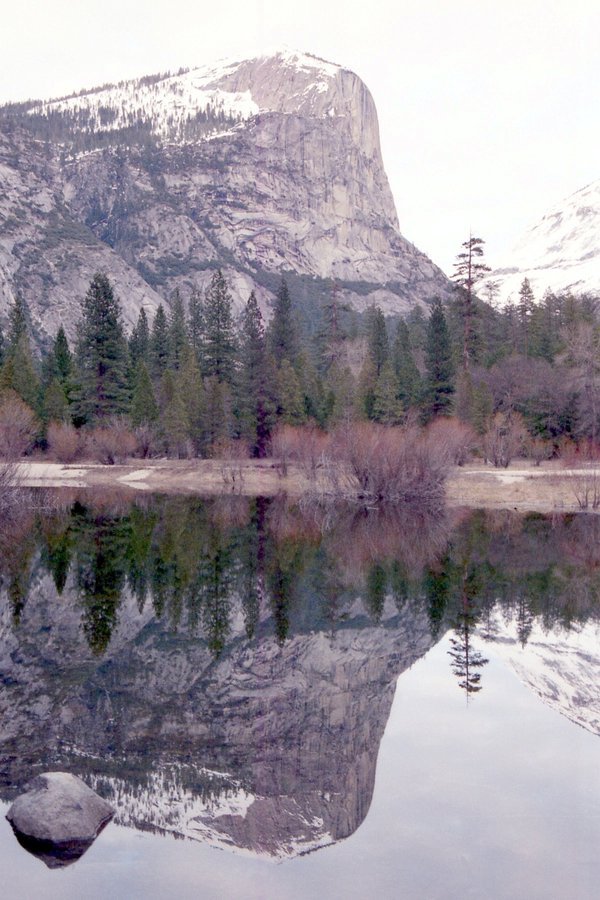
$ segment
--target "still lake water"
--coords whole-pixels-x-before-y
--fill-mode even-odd
[[[23,511],[4,536],[0,561],[0,805],[4,813],[28,777],[49,769],[73,771],[112,801],[118,813],[83,857],[69,867],[52,869],[20,847],[5,819],[0,822],[1,896],[16,898],[320,898],[597,898],[600,877],[600,518],[519,516],[503,512],[417,516],[398,510],[369,513],[299,509],[279,500],[144,498],[131,505],[114,498],[62,493],[42,515]]]

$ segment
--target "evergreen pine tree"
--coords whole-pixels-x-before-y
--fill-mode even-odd
[[[369,354],[363,364],[359,373],[355,403],[355,412],[358,417],[372,419],[374,415],[374,410],[375,394],[377,379],[375,363]]]
[[[142,307],[139,314],[137,322],[132,331],[129,341],[129,349],[132,366],[134,370],[139,360],[142,360],[148,367],[149,361],[150,337],[150,332],[146,310]]]
[[[270,368],[266,350],[266,343],[262,316],[253,290],[242,313],[241,328],[240,367],[238,379],[238,404],[241,434],[250,444],[253,455],[263,457],[267,451],[267,446],[273,421],[273,405]]]
[[[487,265],[482,262],[484,240],[470,235],[469,239],[462,244],[464,250],[457,255],[454,277],[459,293],[459,304],[461,311],[463,331],[463,368],[468,369],[474,353],[474,346],[476,337],[475,330],[476,302],[475,287],[477,283],[490,269]]]
[[[286,281],[282,279],[276,298],[272,317],[267,334],[267,342],[270,353],[279,366],[286,358],[291,365],[295,365],[299,348],[296,321],[293,313],[291,299]]]
[[[176,378],[178,390],[183,402],[189,426],[189,434],[193,444],[194,451],[198,456],[203,446],[203,438],[205,403],[205,393],[196,353],[188,343],[182,350],[179,369]]]
[[[323,309],[323,325],[317,336],[317,347],[319,362],[319,369],[321,373],[327,373],[331,366],[340,362],[344,344],[348,336],[342,320],[342,315],[348,313],[348,306],[339,302],[337,285],[333,284],[330,299]]]
[[[204,323],[204,307],[200,291],[194,289],[191,294],[189,301],[188,312],[188,328],[189,342],[196,355],[198,363],[201,367],[203,341]]]
[[[517,312],[520,329],[519,351],[528,356],[530,352],[530,337],[531,320],[535,307],[535,298],[528,278],[524,278],[519,291],[519,300],[517,306]]]
[[[135,369],[132,399],[130,411],[131,423],[135,426],[152,424],[158,417],[158,409],[150,376],[146,364],[142,358],[138,358]]]
[[[156,312],[151,333],[149,350],[150,358],[150,367],[153,378],[160,379],[166,370],[168,365],[169,358],[168,335],[168,325],[164,307],[160,304]]]
[[[231,384],[233,380],[235,362],[236,346],[232,314],[232,299],[222,273],[219,269],[214,275],[205,296],[204,317],[203,375],[214,376],[221,381]]]
[[[73,360],[68,341],[63,326],[61,325],[56,335],[51,352],[54,359],[55,374],[59,382],[66,389],[69,384],[73,369]]]
[[[383,424],[392,425],[400,424],[403,419],[403,409],[402,404],[398,398],[398,381],[391,363],[389,361],[384,364],[375,386],[373,406],[373,419]]]
[[[447,416],[451,412],[454,390],[453,378],[454,370],[448,328],[441,302],[437,297],[433,302],[427,331],[426,362],[427,383],[426,414],[431,417],[442,414]]]
[[[12,389],[29,406],[33,409],[38,409],[40,397],[40,382],[34,364],[27,334],[20,334],[16,344],[11,344],[0,374],[0,386],[4,389]]]
[[[289,360],[285,357],[277,371],[277,408],[278,416],[283,423],[296,425],[302,423],[305,419],[305,407],[303,394],[298,377]]]
[[[231,409],[232,403],[231,392],[228,384],[220,380],[215,374],[205,379],[204,383],[205,393],[205,405],[203,419],[204,423],[203,428],[203,444],[209,450],[222,439],[229,438],[232,432],[232,414]]]
[[[422,391],[420,374],[415,362],[411,347],[409,330],[405,321],[401,319],[398,324],[393,347],[393,361],[394,369],[398,382],[398,397],[405,409],[418,404]]]
[[[160,426],[167,454],[171,457],[181,458],[187,456],[187,446],[190,438],[189,423],[184,403],[174,373],[167,368],[161,380],[160,391]]]
[[[78,417],[89,423],[127,412],[129,402],[127,382],[128,350],[121,323],[120,307],[107,276],[98,272],[93,278],[83,303],[83,317],[80,328],[81,337],[78,349],[79,386],[75,404]]]
[[[367,335],[368,345],[368,353],[373,365],[376,379],[380,376],[382,370],[389,357],[389,346],[385,318],[382,311],[379,307],[371,307],[368,312],[368,331]]]
[[[43,409],[43,418],[46,423],[51,421],[62,422],[68,422],[70,418],[69,411],[69,403],[64,389],[59,380],[55,377],[50,382],[44,390],[42,407]]]
[[[337,361],[330,366],[327,378],[327,383],[329,391],[328,398],[328,418],[331,423],[348,422],[353,415],[357,390],[356,381],[349,367],[340,365]]]
[[[18,293],[9,312],[9,328],[8,341],[9,349],[14,349],[22,338],[27,336],[29,331],[29,313],[27,305],[23,298]]]
[[[171,304],[169,320],[167,344],[168,344],[168,366],[175,370],[179,369],[182,354],[185,347],[188,342],[188,337],[186,320],[183,302],[180,296],[178,289],[176,289],[171,299]]]

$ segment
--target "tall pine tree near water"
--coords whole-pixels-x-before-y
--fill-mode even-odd
[[[232,313],[232,299],[222,273],[219,269],[213,276],[205,295],[204,314],[204,321],[203,374],[208,377],[215,376],[218,380],[231,384],[233,380],[235,363],[236,345]]]
[[[269,387],[272,377],[266,351],[266,344],[262,316],[253,290],[242,314],[241,327],[241,362],[238,380],[239,397],[238,403],[241,433],[250,443],[253,455],[260,457],[265,456],[274,414],[272,391]]]
[[[458,254],[453,277],[456,283],[459,294],[459,308],[461,313],[463,330],[463,369],[468,370],[474,355],[476,334],[475,328],[476,302],[475,287],[477,283],[491,269],[482,261],[484,240],[470,235],[469,239],[462,244],[464,250]]]
[[[279,367],[285,358],[293,366],[296,362],[299,350],[296,324],[292,309],[291,299],[286,281],[282,279],[276,298],[271,321],[269,327],[267,337],[268,349]]]
[[[427,329],[426,358],[427,387],[426,410],[427,417],[434,417],[438,415],[450,415],[454,391],[454,385],[453,381],[454,371],[449,333],[441,302],[437,297],[433,302]]]
[[[77,417],[88,423],[93,423],[127,412],[129,401],[127,382],[128,350],[121,322],[120,306],[107,275],[98,272],[93,278],[83,303],[83,316],[80,326],[80,340],[78,350],[79,387],[76,398]]]

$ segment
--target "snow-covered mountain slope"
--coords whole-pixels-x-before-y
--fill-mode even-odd
[[[313,308],[328,299],[335,279],[342,299],[361,311],[376,301],[387,313],[403,312],[449,290],[447,277],[400,233],[397,213],[382,162],[376,106],[365,84],[351,71],[302,53],[282,52],[270,56],[191,69],[172,75],[158,75],[95,89],[53,101],[32,101],[0,108],[0,319],[17,290],[26,298],[42,333],[54,334],[61,322],[73,336],[79,314],[82,282],[99,266],[114,278],[117,295],[127,304],[125,319],[131,323],[143,303],[151,309],[177,287],[185,299],[194,289],[203,290],[217,267],[223,268],[239,309],[254,288],[266,314],[281,274],[298,279],[295,295]]]
[[[507,621],[502,613],[498,612],[492,617],[489,627],[495,653],[506,661],[523,683],[538,695],[543,702],[577,724],[600,736],[600,622],[592,621],[583,624],[574,622],[569,629],[559,626],[545,630],[538,619],[533,624],[526,643],[523,647],[518,636],[518,624],[516,619]]]
[[[172,74],[150,76],[80,92],[69,97],[27,104],[26,115],[32,119],[55,119],[64,117],[76,131],[91,133],[115,131],[145,122],[156,136],[177,142],[186,141],[186,127],[205,116],[214,120],[208,133],[212,135],[225,132],[231,124],[245,121],[259,113],[280,112],[307,115],[316,117],[344,115],[348,108],[347,98],[337,90],[343,68],[308,54],[291,51],[280,51],[272,55],[240,62],[225,60]]]
[[[494,270],[481,286],[480,294],[484,297],[486,283],[495,282],[499,288],[498,300],[502,303],[518,301],[519,290],[524,278],[528,278],[538,301],[549,288],[552,292],[570,291],[575,293],[590,292],[600,294],[600,179],[578,191],[555,206],[545,215],[540,222],[526,232],[502,265]]]

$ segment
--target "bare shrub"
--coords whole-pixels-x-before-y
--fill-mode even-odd
[[[320,470],[327,470],[331,462],[332,439],[328,434],[318,427],[310,425],[298,428],[298,443],[293,453],[293,457],[305,475],[313,481],[317,479]]]
[[[125,424],[119,421],[106,426],[98,426],[88,433],[86,444],[87,453],[94,459],[106,465],[120,464],[125,462],[135,452],[137,445],[135,436]]]
[[[579,507],[584,510],[590,508],[595,509],[600,508],[600,473],[595,469],[591,469],[587,471],[569,476],[569,482]]]
[[[236,440],[228,438],[221,438],[212,445],[211,456],[219,460],[222,478],[224,483],[230,486],[231,490],[240,490],[243,484],[244,469],[243,462],[250,457],[250,449],[248,443],[242,440]]]
[[[72,463],[78,456],[82,447],[82,441],[80,432],[71,425],[65,423],[55,422],[51,422],[48,427],[47,434],[48,449],[52,457],[58,461],[64,463]]]
[[[276,427],[272,434],[271,441],[271,449],[272,455],[278,460],[278,469],[281,475],[287,476],[288,466],[293,455],[298,445],[298,429],[292,425],[283,424]]]
[[[316,480],[319,470],[327,468],[331,460],[332,439],[328,434],[314,424],[299,426],[285,425],[277,426],[273,434],[271,443],[273,456],[278,459],[281,474],[286,476],[289,463],[293,461],[310,480]]]
[[[446,456],[450,464],[461,466],[468,462],[472,457],[473,453],[479,442],[475,430],[469,425],[455,418],[439,417],[430,424],[427,430],[429,439],[433,441],[439,452]]]
[[[343,495],[355,496],[367,501],[378,502],[383,500],[438,504],[443,501],[444,485],[448,469],[447,455],[438,448],[429,433],[413,428],[387,427],[367,422],[357,422],[334,432],[332,443],[332,454],[338,465],[332,466],[328,475],[336,490]]]
[[[517,414],[510,414],[499,412],[494,416],[483,441],[485,457],[491,461],[495,467],[502,467],[507,468],[514,457],[523,453],[527,439],[527,432],[521,417]]]
[[[531,438],[527,443],[526,449],[528,458],[534,461],[536,466],[540,466],[542,461],[550,459],[553,454],[554,450],[552,443],[541,438]]]
[[[135,455],[143,459],[160,456],[161,454],[161,444],[155,428],[151,425],[143,424],[135,428],[133,432],[136,442],[136,446]]]
[[[576,445],[572,442],[562,448],[561,459],[562,464],[568,471],[561,475],[556,477],[562,484],[566,483],[573,494],[580,509],[600,509],[600,501],[600,448],[596,442],[586,439]]]
[[[37,420],[33,411],[21,399],[15,392],[9,390],[1,394],[0,401],[0,458],[11,460],[17,459],[29,450],[33,445],[37,430]]]

